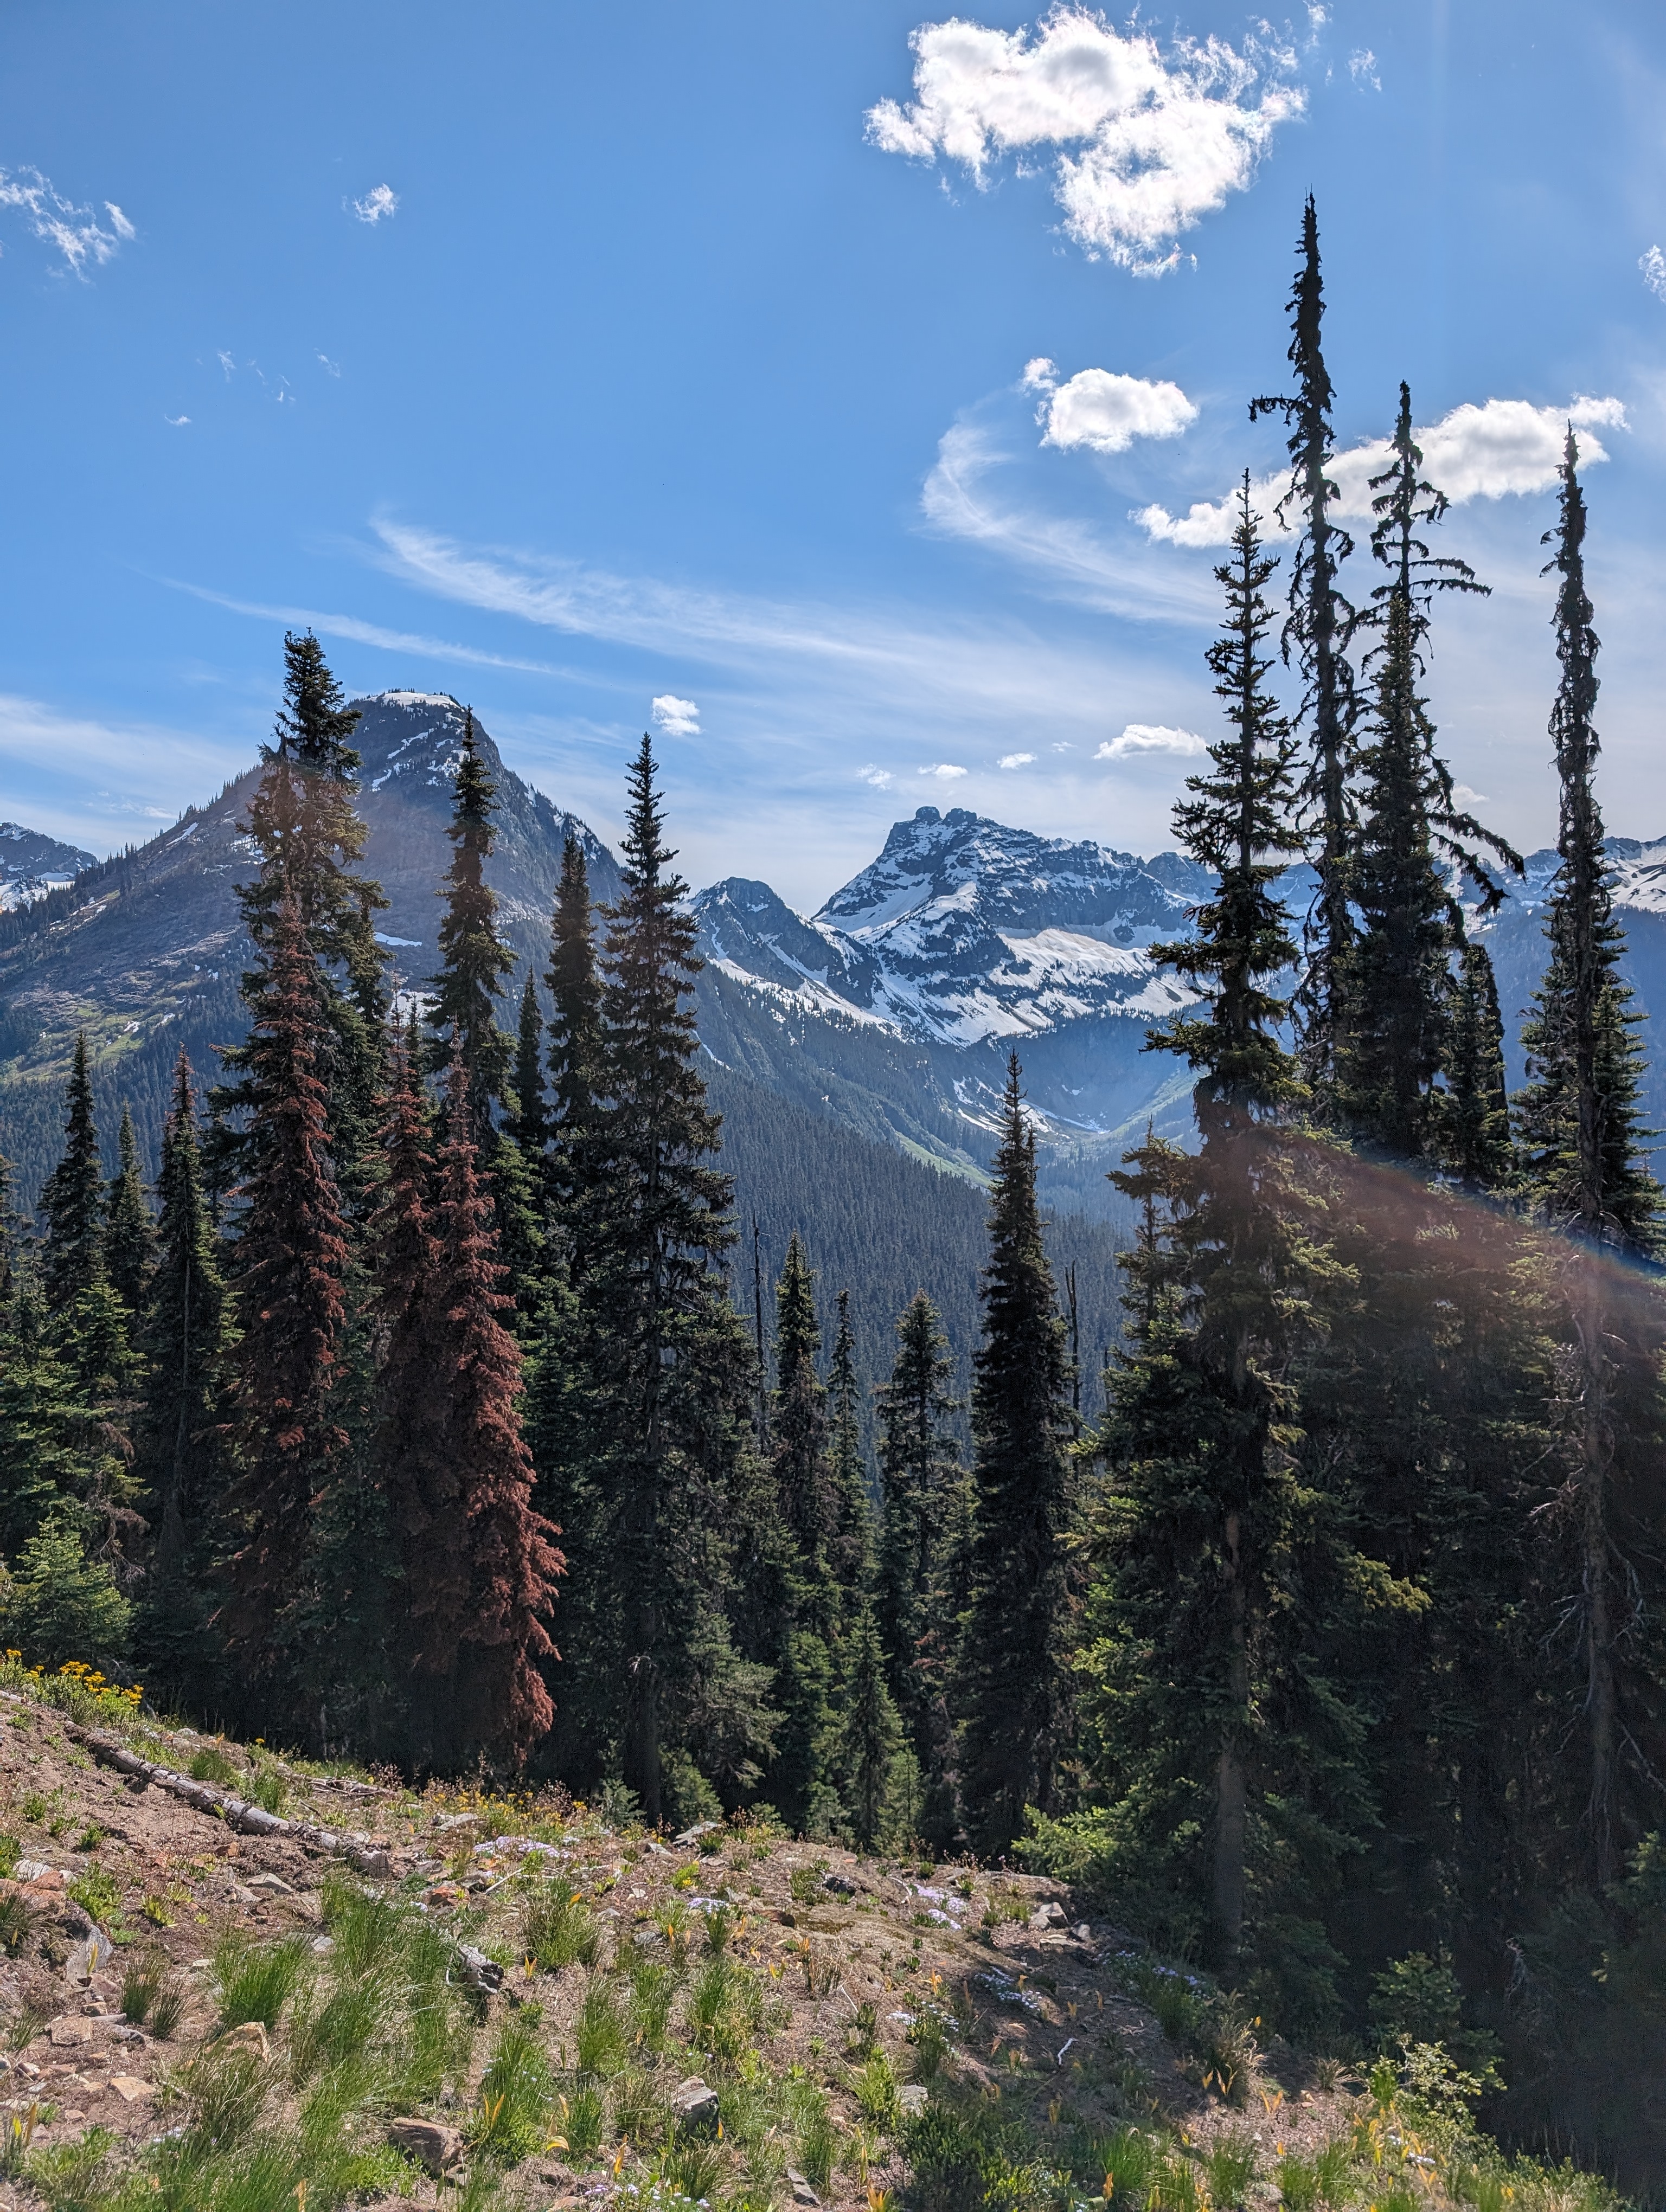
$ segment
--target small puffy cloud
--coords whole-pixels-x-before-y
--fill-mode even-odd
[[[654,697],[650,704],[654,722],[669,736],[683,737],[700,734],[699,709],[696,702],[667,694]]]
[[[1036,28],[1009,32],[958,19],[919,26],[912,34],[915,100],[882,100],[867,113],[867,137],[883,150],[932,161],[940,155],[963,165],[982,189],[990,162],[1009,150],[1057,146],[1053,184],[1067,234],[1089,252],[1138,274],[1157,274],[1178,262],[1178,237],[1249,183],[1278,125],[1304,110],[1301,90],[1266,76],[1258,58],[1216,39],[1177,41],[1165,55],[1150,33],[1134,28],[1123,34],[1088,8],[1058,4]]]
[[[398,196],[384,182],[377,185],[364,197],[350,202],[350,210],[360,222],[373,226],[396,214],[399,204]]]
[[[1666,301],[1666,257],[1658,245],[1652,245],[1638,263],[1646,287],[1656,297]]]
[[[877,789],[883,790],[890,787],[892,781],[891,772],[873,764],[866,764],[857,772],[859,780]]]
[[[188,415],[182,414],[176,417],[165,416],[164,420],[172,427],[186,427],[190,425],[191,420]]]
[[[1360,48],[1350,53],[1348,64],[1350,74],[1355,84],[1380,93],[1382,87],[1376,56],[1370,48]]]
[[[1475,805],[1490,803],[1488,795],[1460,782],[1454,785],[1452,793],[1453,799],[1459,807],[1466,810]]]
[[[33,235],[60,252],[71,273],[84,279],[89,265],[100,265],[112,258],[121,244],[137,237],[136,228],[118,205],[104,204],[109,228],[101,225],[92,209],[65,199],[38,168],[28,167],[15,171],[0,170],[0,208],[14,208],[25,215]]]
[[[1015,769],[1031,763],[1036,757],[1032,753],[1020,751],[1011,753],[1000,758],[998,764],[1001,769]]]
[[[1053,360],[1045,356],[1037,356],[1027,362],[1022,374],[1021,384],[1023,389],[1049,393],[1055,390],[1056,383],[1056,368]]]
[[[1197,417],[1198,409],[1174,382],[1143,380],[1094,368],[1079,372],[1053,390],[1041,414],[1047,424],[1043,443],[1065,449],[1084,447],[1110,454],[1126,450],[1135,438],[1170,438],[1179,434]]]
[[[1129,723],[1117,738],[1102,743],[1094,756],[1095,759],[1112,761],[1145,755],[1158,754],[1188,757],[1200,755],[1207,750],[1202,737],[1177,727]]]
[[[1615,398],[1577,398],[1567,408],[1536,407],[1525,401],[1491,399],[1481,405],[1465,402],[1433,425],[1414,432],[1423,453],[1423,474],[1457,507],[1473,499],[1541,493],[1554,484],[1562,462],[1566,433],[1570,424],[1577,433],[1581,466],[1595,465],[1610,458],[1596,430],[1627,428],[1624,404]],[[1132,516],[1152,538],[1194,548],[1228,544],[1237,520],[1236,493],[1217,502],[1198,502],[1177,517],[1158,504],[1135,511]],[[1330,469],[1339,495],[1333,510],[1342,520],[1366,521],[1371,519],[1371,478],[1388,467],[1392,454],[1388,441],[1377,439],[1337,453]],[[1251,504],[1264,521],[1288,489],[1288,474],[1280,471],[1251,485]]]
[[[954,780],[965,776],[968,772],[966,767],[949,763],[924,765],[916,771],[921,776],[930,776],[946,781]]]

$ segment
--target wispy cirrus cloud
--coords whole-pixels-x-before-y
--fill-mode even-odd
[[[114,721],[70,712],[20,694],[0,694],[0,752],[10,811],[34,828],[102,853],[131,839],[143,840],[223,778],[228,769],[247,765],[245,750],[187,732],[143,721]]]
[[[27,166],[14,170],[0,169],[0,206],[21,211],[33,236],[57,249],[71,273],[84,280],[89,268],[109,262],[123,245],[137,238],[137,228],[118,204],[106,201],[102,222],[92,207],[66,199],[36,167]]]
[[[1059,5],[1035,28],[1008,32],[957,18],[917,27],[909,40],[915,57],[913,101],[881,99],[866,115],[867,137],[882,150],[933,161],[940,155],[961,165],[982,190],[992,163],[1006,153],[1056,146],[1053,185],[1067,235],[1089,252],[1139,275],[1157,275],[1177,264],[1180,236],[1248,185],[1278,126],[1303,112],[1304,93],[1285,80],[1293,56],[1247,46],[1242,53],[1219,38],[1176,40],[1166,52],[1144,30],[1120,32],[1088,8]]]

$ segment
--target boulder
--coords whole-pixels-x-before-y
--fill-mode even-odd
[[[440,2179],[460,2162],[465,2151],[461,2131],[438,2121],[418,2118],[396,2118],[386,2124],[386,2139],[395,2149],[412,2158],[434,2177]]]
[[[94,2032],[93,2020],[86,2017],[64,2016],[50,2021],[47,2033],[52,2046],[64,2048],[88,2045],[92,2042]]]
[[[796,2205],[812,2207],[820,2205],[821,2200],[806,2176],[797,2170],[788,2167],[787,2174],[791,2202]]]
[[[928,2100],[928,2089],[922,2084],[910,2084],[899,2088],[897,2094],[898,2106],[904,2118],[914,2118],[925,2112]]]
[[[505,1977],[504,1968],[473,1946],[459,1943],[456,1949],[460,1977],[465,1984],[483,1994],[492,1994],[502,1987]]]
[[[688,2124],[701,2124],[717,2120],[719,2112],[719,2097],[699,2076],[684,2079],[672,2094],[668,2101],[673,2116],[680,2122]]]
[[[1042,1903],[1031,1916],[1028,1924],[1031,1930],[1038,1932],[1065,1927],[1067,1923],[1067,1917],[1062,1906],[1055,1900]]]
[[[109,2088],[125,2103],[131,2104],[149,2097],[154,2094],[152,2085],[143,2078],[135,2075],[122,2074],[111,2076]]]

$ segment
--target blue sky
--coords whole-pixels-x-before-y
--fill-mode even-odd
[[[1283,386],[1286,299],[1303,195],[1320,201],[1341,440],[1354,447],[1389,428],[1402,375],[1456,504],[1444,535],[1496,589],[1442,613],[1431,688],[1449,755],[1481,813],[1523,845],[1554,834],[1545,719],[1554,675],[1538,536],[1553,517],[1545,459],[1576,401],[1590,467],[1610,828],[1666,835],[1660,702],[1666,691],[1666,16],[1632,4],[1552,8],[1546,0],[1336,0],[1271,21],[1203,0],[1172,19],[972,8],[964,20],[880,0],[589,7],[520,0],[287,7],[14,0],[0,17],[0,813],[102,848],[146,835],[246,764],[271,723],[283,623],[314,619],[350,690],[417,685],[471,700],[517,768],[612,835],[627,754],[657,709],[675,833],[693,879],[753,873],[809,908],[874,854],[891,821],[927,802],[1150,852],[1213,708],[1201,662],[1216,605],[1209,512],[1243,468],[1270,477],[1279,433],[1246,422],[1247,397]]]

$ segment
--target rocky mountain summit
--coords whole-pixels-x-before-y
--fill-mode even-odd
[[[0,912],[9,912],[69,887],[79,873],[97,865],[95,854],[13,822],[0,822]]]

